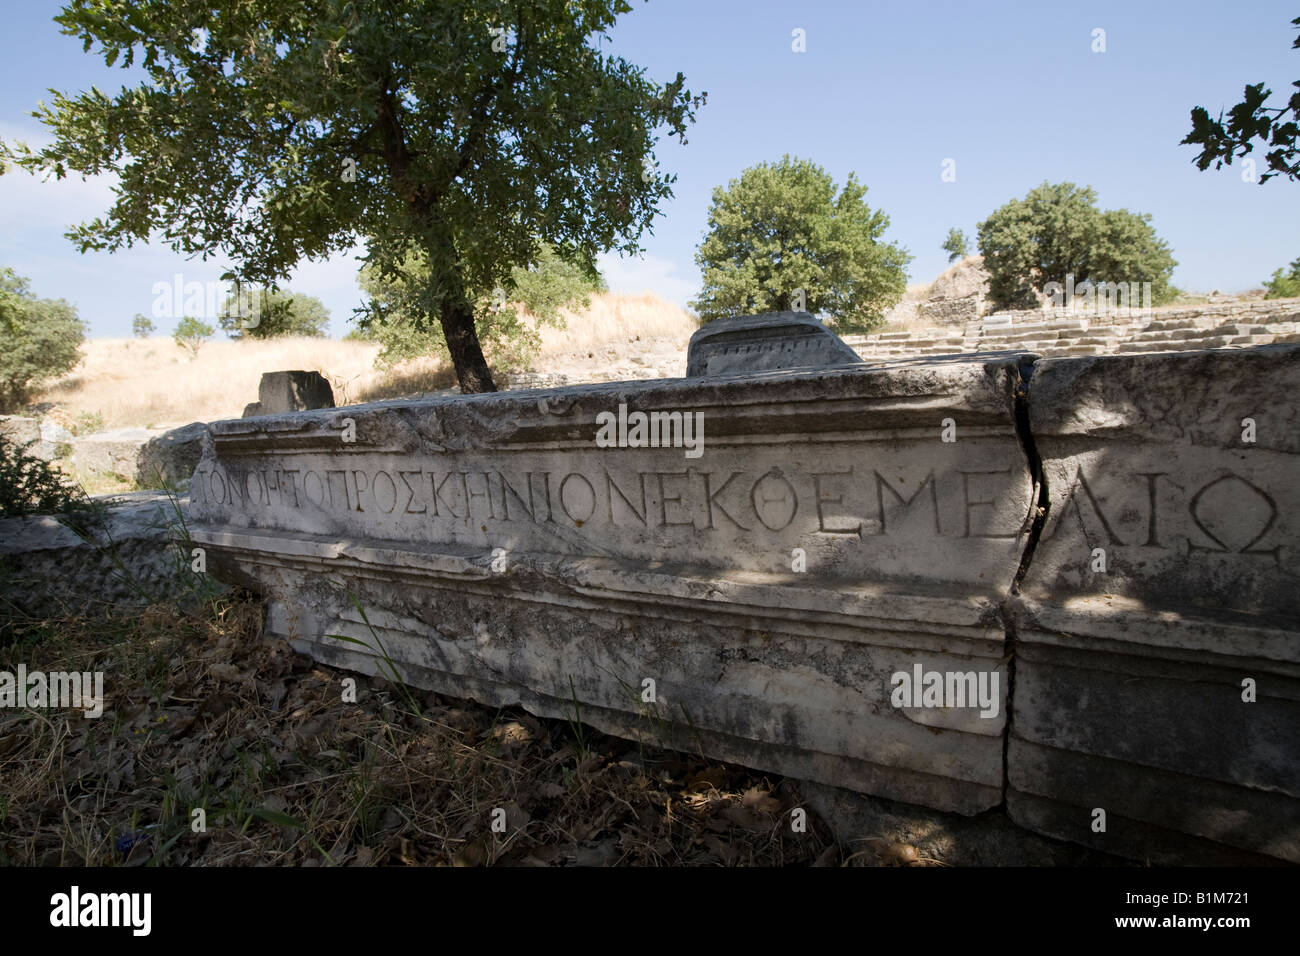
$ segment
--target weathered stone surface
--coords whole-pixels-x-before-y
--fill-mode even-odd
[[[1041,361],[1030,383],[1029,421],[1050,496],[1050,512],[1013,606],[1017,632],[1015,706],[1008,755],[1010,813],[1027,826],[1104,849],[1163,860],[1222,859],[1234,849],[1300,861],[1300,633],[1296,623],[1300,605],[1300,418],[1295,397],[1300,386],[1300,348],[1273,346],[1249,350]],[[1106,833],[1091,832],[1092,809],[1105,808],[1110,822]],[[1242,701],[1247,678],[1254,683],[1256,702]],[[1254,422],[1253,441],[1243,440],[1246,418]]]
[[[142,487],[167,487],[185,490],[202,455],[203,442],[207,434],[207,425],[201,422],[195,422],[150,439],[138,451],[136,481]]]
[[[181,600],[190,592],[179,563],[179,553],[168,536],[179,521],[169,498],[150,491],[104,498],[109,504],[105,521],[82,524],[77,531],[56,517],[44,516],[0,519],[0,616],[62,617],[101,613],[120,607],[136,607],[155,602]]]
[[[1078,353],[1078,345],[1098,346],[1095,354],[1171,351],[1287,343],[1296,340],[1297,300],[1268,300],[1246,303],[1200,306],[1194,309],[1120,309],[1095,312],[1050,308],[966,318],[958,346],[944,350],[949,353],[979,354],[1010,347],[1055,357]],[[845,340],[865,361],[923,354],[938,342],[949,344],[956,329],[948,324],[971,299],[943,298],[918,305],[911,293],[887,315],[906,324],[912,330],[845,336]]]
[[[0,434],[13,445],[18,447],[27,446],[26,454],[41,457],[47,457],[41,454],[41,428],[39,420],[20,416],[0,415]]]
[[[259,401],[246,406],[242,417],[246,418],[255,416],[334,407],[335,403],[330,384],[319,372],[296,370],[263,373],[259,385]]]
[[[560,387],[569,384],[569,377],[563,374],[530,372],[516,372],[506,374],[506,388],[511,389],[526,389]]]
[[[381,646],[413,685],[583,721],[609,732],[691,749],[819,784],[821,805],[943,856],[960,831],[980,863],[1010,834],[1004,817],[963,825],[906,807],[846,800],[845,791],[971,816],[1001,806],[1023,829],[1143,861],[1221,863],[1300,862],[1300,641],[1297,634],[1298,347],[1040,360],[1026,352],[810,369],[773,368],[824,348],[789,345],[785,315],[697,339],[690,378],[379,404],[217,423],[195,474],[188,522],[216,574],[270,595],[268,630],[324,661],[373,673],[377,657],[332,634]],[[895,707],[896,679],[919,672],[998,679],[990,717],[963,701]],[[638,411],[702,422],[702,442],[598,442],[616,418],[627,434]],[[1020,832],[998,863],[1073,859],[1056,845]],[[1106,810],[1107,830],[1095,832],[1095,809]]]
[[[65,457],[71,453],[71,444],[75,437],[70,430],[56,422],[42,421],[40,425],[40,444],[42,457],[49,459]]]
[[[862,359],[837,336],[809,314],[797,312],[780,312],[712,321],[693,334],[689,348],[687,376],[746,374],[772,370],[817,367],[829,367],[859,364]]]
[[[1300,614],[1300,590],[1292,585],[1300,573],[1300,552],[1295,548],[1300,518],[1300,404],[1285,390],[1300,379],[1300,349],[1274,346],[1242,351],[1040,361],[1031,382],[1030,423],[1051,492],[1051,514],[1023,587],[1026,594],[1062,600],[1105,592],[1178,609],[1221,608],[1285,622]],[[1106,574],[1089,571],[1093,548],[1107,549]],[[1255,420],[1254,442],[1242,441],[1245,417]]]
[[[137,473],[140,447],[158,433],[145,428],[124,428],[75,438],[72,442],[73,461],[78,471],[115,475],[125,479],[134,479]]]
[[[803,780],[798,785],[805,804],[833,831],[841,842],[886,864],[890,862],[889,845],[914,847],[918,857],[952,866],[1100,866],[1133,865],[1121,856],[1093,851],[1077,844],[1046,837],[1016,825],[1002,812],[992,811],[973,816],[965,816],[897,802]]]
[[[1020,563],[1034,489],[1014,421],[1018,357],[985,362],[937,362],[599,386],[388,403],[219,423],[194,479],[188,524],[218,574],[270,594],[268,629],[325,661],[374,671],[375,657],[329,635],[381,641],[409,682],[443,692],[581,720],[611,732],[656,739],[790,775],[965,813],[979,812],[1001,801],[1006,682],[1001,602]],[[599,447],[597,416],[620,407],[703,416],[704,453],[692,459],[682,447]],[[974,707],[893,707],[892,676],[927,671],[996,675],[994,713],[982,718]],[[369,627],[347,596],[328,582],[346,585],[367,613]],[[958,442],[940,440],[945,418],[957,422]],[[656,703],[642,702],[646,679],[655,681]],[[355,443],[343,442],[345,418],[355,426]],[[806,572],[793,571],[796,549],[803,549]]]

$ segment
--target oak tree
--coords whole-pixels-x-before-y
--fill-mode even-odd
[[[866,332],[881,322],[885,310],[900,300],[906,288],[906,267],[911,257],[902,247],[882,241],[889,217],[864,203],[866,189],[851,172],[839,190],[826,171],[811,162],[785,156],[781,161],[752,166],[725,187],[715,188],[708,221],[710,229],[695,256],[703,274],[703,291],[693,305],[702,320],[770,311],[800,310],[826,316],[838,332]]]
[[[96,89],[55,99],[35,113],[54,133],[49,147],[11,150],[19,166],[57,176],[116,173],[118,197],[107,214],[68,233],[82,250],[114,250],[156,237],[181,254],[224,255],[236,264],[231,276],[247,286],[277,284],[301,259],[318,260],[365,242],[367,265],[390,275],[413,253],[428,261],[430,281],[417,300],[416,321],[440,324],[464,392],[495,388],[477,336],[473,301],[503,282],[512,267],[534,263],[542,241],[594,274],[596,254],[613,249],[632,255],[675,178],[658,170],[652,152],[661,129],[682,139],[704,96],[691,96],[680,73],[665,85],[650,81],[641,69],[591,43],[632,6],[625,0],[251,0],[214,4],[186,0],[72,0],[55,20],[110,65],[137,66],[143,81],[112,95]]]

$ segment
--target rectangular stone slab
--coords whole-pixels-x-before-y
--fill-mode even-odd
[[[748,375],[767,370],[856,365],[862,361],[849,345],[808,313],[790,311],[712,320],[692,335],[688,353],[687,377],[739,374]]]
[[[1029,421],[1049,495],[1049,515],[1012,608],[1016,631],[1015,707],[1008,750],[1008,809],[1014,819],[1041,832],[1153,859],[1205,859],[1206,841],[1300,863],[1300,547],[1300,348],[1277,346],[1242,350],[1039,361],[1029,385]],[[1091,832],[1092,812],[1101,807],[1114,823],[1107,833]]]
[[[1016,426],[1017,356],[987,361],[947,361],[570,388],[362,406],[218,423],[192,482],[190,535],[209,550],[208,568],[270,595],[269,629],[322,660],[373,672],[377,658],[335,634],[381,646],[413,685],[497,704],[511,704],[782,773],[968,814],[1001,802],[1007,679],[1001,606],[1026,544],[1035,488]],[[894,708],[891,675],[921,664],[923,670],[999,674],[997,715],[983,718],[972,708]],[[598,415],[634,411],[703,415],[703,453],[693,458],[688,447],[598,447]],[[653,680],[655,702],[642,699]]]

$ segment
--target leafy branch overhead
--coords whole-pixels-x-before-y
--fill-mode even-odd
[[[413,319],[422,327],[440,322],[464,391],[494,388],[479,345],[472,303],[478,294],[507,282],[512,268],[536,263],[543,243],[594,276],[596,255],[611,250],[634,254],[676,177],[660,172],[652,154],[659,130],[682,139],[704,97],[687,91],[682,75],[660,85],[622,58],[602,54],[591,41],[632,8],[626,0],[419,0],[395,5],[385,0],[254,0],[215,6],[159,0],[72,0],[56,20],[111,64],[140,65],[147,80],[111,96],[96,89],[56,99],[35,114],[53,131],[55,141],[40,150],[10,149],[19,166],[55,175],[116,173],[119,195],[107,214],[68,233],[81,250],[111,250],[157,238],[179,253],[228,256],[244,284],[274,286],[302,259],[320,260],[365,242],[367,264],[381,276],[395,276],[412,252],[427,258],[431,277]]]
[[[508,284],[476,297],[473,303],[478,317],[478,331],[486,355],[495,367],[527,368],[540,349],[542,326],[563,327],[565,320],[562,310],[588,308],[591,294],[608,291],[603,277],[592,278],[581,269],[558,258],[551,247],[543,245],[537,263],[531,268],[515,267]],[[370,301],[367,311],[357,310],[370,319],[363,328],[356,331],[356,337],[376,341],[383,346],[376,363],[384,369],[404,360],[424,356],[445,357],[449,349],[440,328],[418,329],[415,323],[419,293],[429,283],[429,267],[426,258],[413,254],[403,263],[401,279],[384,279],[368,267],[361,270],[360,282]],[[534,319],[531,323],[523,321],[519,307]]]
[[[1253,151],[1258,139],[1263,147],[1270,147],[1265,155],[1270,169],[1259,176],[1260,185],[1278,174],[1300,182],[1300,148],[1296,145],[1300,134],[1300,80],[1291,83],[1296,89],[1285,107],[1270,107],[1264,105],[1273,92],[1262,83],[1245,86],[1243,101],[1229,109],[1227,125],[1222,109],[1217,120],[1212,120],[1207,110],[1197,105],[1191,112],[1192,129],[1179,145],[1198,145],[1203,148],[1193,162],[1203,172],[1213,162],[1216,170],[1232,163],[1234,156],[1245,156]],[[1300,50],[1300,33],[1291,46]],[[1300,16],[1290,22],[1300,28]]]

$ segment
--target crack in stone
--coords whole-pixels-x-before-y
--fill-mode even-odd
[[[1047,522],[1050,509],[1050,493],[1045,472],[1031,429],[1029,417],[1030,387],[1036,356],[1029,356],[1019,367],[1020,381],[1016,389],[1014,401],[1014,416],[1018,439],[1025,456],[1036,493],[1036,500],[1032,506],[1029,531],[1020,563],[1006,598],[998,605],[1003,626],[1007,684],[1002,742],[1002,770],[1001,809],[1006,810],[1009,785],[1009,744],[1014,722],[1014,702],[1017,637],[1010,606],[1010,597],[1019,594],[1020,586],[1028,571],[1036,548]]]
[[[1018,569],[1012,583],[1009,594],[1014,595],[1019,593],[1020,585],[1028,571],[1036,548],[1047,522],[1050,509],[1050,494],[1046,477],[1030,425],[1029,416],[1030,387],[1036,356],[1029,356],[1019,369],[1021,380],[1016,390],[1014,412],[1017,433],[1037,494],[1028,536]]]

